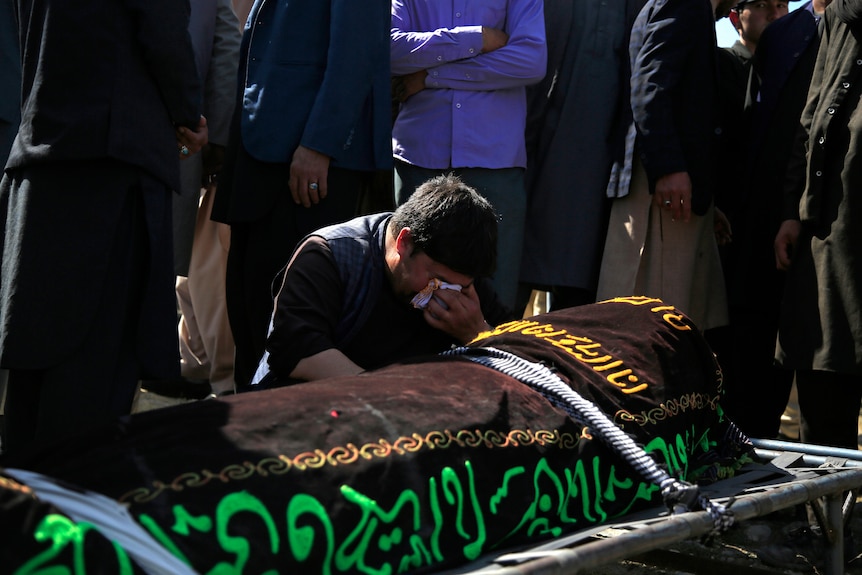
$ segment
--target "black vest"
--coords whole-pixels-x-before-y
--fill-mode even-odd
[[[326,227],[311,234],[325,239],[330,247],[337,265],[344,288],[341,317],[336,328],[335,343],[341,349],[348,344],[364,324],[379,298],[383,276],[384,254],[384,244],[387,226],[392,214],[387,212],[355,218],[347,222]]]

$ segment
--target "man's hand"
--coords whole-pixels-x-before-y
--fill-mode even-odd
[[[428,74],[426,70],[420,70],[409,74],[399,77],[396,90],[396,96],[400,102],[404,102],[415,94],[425,89],[425,80]]]
[[[175,131],[180,159],[185,159],[201,150],[208,142],[208,131],[206,118],[202,115],[196,129],[192,130],[184,126],[178,127]]]
[[[290,169],[289,187],[294,202],[308,208],[313,204],[317,204],[327,196],[327,177],[330,160],[328,156],[300,145],[294,153]]]
[[[801,229],[801,223],[797,220],[784,220],[781,225],[774,241],[774,250],[777,269],[785,271],[788,270],[791,264],[793,252],[798,240]]]
[[[482,26],[482,46],[481,53],[487,53],[503,47],[507,45],[509,37],[506,33],[500,30]]]
[[[472,340],[482,331],[490,329],[489,325],[484,320],[478,296],[472,284],[459,291],[444,289],[436,290],[430,302],[423,312],[426,322],[432,327],[448,334],[458,341],[465,344]]]
[[[653,202],[656,206],[670,211],[673,220],[689,221],[691,214],[691,181],[687,172],[675,172],[660,177],[657,182],[653,198]]]

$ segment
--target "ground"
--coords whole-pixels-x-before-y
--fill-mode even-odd
[[[765,517],[747,521],[732,528],[710,543],[693,540],[672,544],[661,550],[651,552],[635,558],[590,571],[590,575],[629,575],[638,574],[661,575],[725,575],[729,573],[736,575],[780,575],[825,574],[822,537],[810,530],[805,507],[798,507],[781,511]],[[862,575],[862,504],[850,518],[850,533],[857,536],[845,539],[847,563],[844,571],[849,575]]]
[[[806,507],[800,506],[738,524],[709,544],[694,540],[673,544],[662,550],[590,572],[591,575],[627,575],[631,574],[670,575],[723,575],[730,573],[737,575],[771,574],[775,575],[824,574],[823,537],[816,531],[811,529]],[[851,575],[862,575],[862,498],[857,495],[855,511],[849,517],[849,535],[845,540],[846,574]],[[796,424],[795,388],[787,410],[782,418],[781,440],[798,441],[798,430]],[[860,449],[862,449],[862,415],[860,415]]]

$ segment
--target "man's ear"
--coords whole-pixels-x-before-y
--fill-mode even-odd
[[[401,257],[407,257],[411,255],[414,248],[411,231],[409,227],[403,227],[398,233],[395,243],[396,250]]]
[[[741,27],[740,23],[739,14],[736,9],[732,9],[728,15],[728,19],[729,18],[734,28],[739,31]]]

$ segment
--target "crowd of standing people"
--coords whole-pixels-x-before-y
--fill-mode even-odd
[[[133,0],[115,5],[13,0],[1,18],[3,87],[0,122],[5,169],[0,189],[0,366],[5,374],[3,450],[19,450],[129,413],[139,385],[199,384],[216,396],[343,373],[353,373],[468,341],[492,323],[521,315],[535,289],[549,294],[551,310],[637,294],[661,299],[689,316],[712,343],[724,372],[725,410],[744,432],[757,437],[775,437],[794,380],[801,413],[802,441],[855,448],[862,387],[862,228],[858,228],[862,171],[856,150],[862,133],[862,0],[811,0],[790,13],[785,0],[531,0],[319,2],[315,0]],[[714,22],[728,16],[740,37],[730,49],[717,47]],[[373,347],[375,335],[388,341],[386,354]]]

